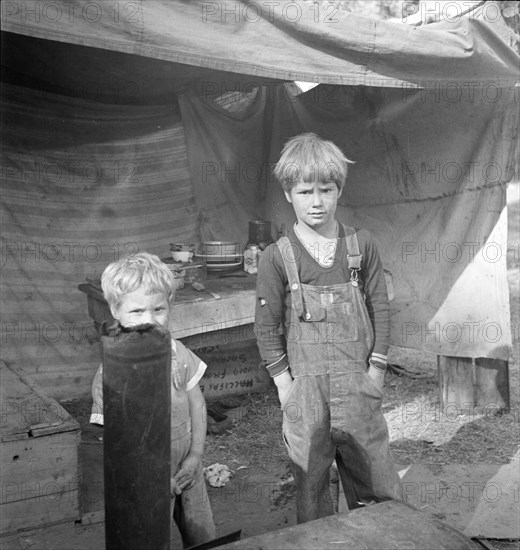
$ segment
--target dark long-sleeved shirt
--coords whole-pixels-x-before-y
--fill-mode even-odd
[[[261,358],[268,365],[276,365],[276,369],[271,372],[280,372],[288,365],[283,327],[287,308],[286,299],[290,292],[286,271],[280,251],[276,244],[271,244],[264,252],[259,264],[256,295],[255,332]],[[389,346],[390,329],[389,320],[390,312],[386,285],[382,263],[374,240],[368,231],[360,229],[357,233],[359,248],[362,257],[359,275],[359,287],[365,298],[365,302],[374,332],[374,347],[372,352],[386,356]],[[324,267],[315,260],[296,235],[292,227],[288,234],[288,238],[295,246],[298,271],[301,284],[324,286],[344,283],[350,280],[350,272],[347,261],[347,250],[343,226],[340,224],[338,242],[334,261],[331,267]]]

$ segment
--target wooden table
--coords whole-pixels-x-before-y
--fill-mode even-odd
[[[177,291],[172,313],[170,328],[173,337],[180,340],[192,349],[254,339],[253,329],[255,300],[256,276],[240,271],[220,274],[210,274],[204,284],[207,290],[197,291],[189,284]],[[107,303],[104,299],[99,280],[89,280],[77,287],[87,296],[89,316],[94,320],[99,335],[103,322],[110,324],[114,322]],[[218,294],[219,298],[212,296],[210,292]]]
[[[204,283],[208,290],[218,294],[220,298],[216,299],[208,292],[195,290],[189,285],[177,291],[171,325],[172,336],[193,349],[254,340],[253,328],[255,299],[256,276],[237,271],[220,277],[212,273]],[[482,358],[459,358],[439,356],[438,361],[440,399],[442,408],[456,406],[461,412],[476,405],[486,407],[488,412],[510,410],[510,397],[507,361]],[[99,281],[91,281],[80,285],[78,289],[87,294],[89,314],[94,321],[99,332],[104,321],[113,322],[108,306],[103,297]]]

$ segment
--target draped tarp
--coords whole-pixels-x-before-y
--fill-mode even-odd
[[[144,249],[164,256],[168,255],[168,242],[194,239],[198,235],[197,214],[190,184],[182,126],[174,105],[145,107],[105,105],[3,84],[2,118],[3,147],[2,164],[2,359],[22,367],[55,396],[68,397],[88,391],[100,354],[96,330],[88,316],[86,296],[77,289],[89,277],[97,278],[107,264],[129,253]]]
[[[201,98],[190,91],[179,95],[179,104],[185,130],[192,181],[197,204],[202,213],[201,236],[203,240],[224,240],[239,241],[242,248],[246,246],[248,235],[248,220],[261,219],[265,214],[266,183],[270,173],[268,137],[271,133],[274,98],[267,95],[264,88],[257,88],[255,92],[244,97],[233,97],[226,107],[208,98]],[[281,88],[275,87],[271,92],[278,96]]]
[[[355,164],[351,166],[345,190],[340,200],[338,216],[343,222],[371,230],[379,243],[385,267],[392,282],[392,344],[426,350],[443,355],[508,359],[511,340],[506,264],[507,245],[505,199],[506,185],[515,175],[519,155],[515,136],[519,115],[512,90],[500,90],[501,97],[485,97],[483,89],[460,89],[453,102],[437,101],[435,93],[418,90],[405,92],[394,89],[340,87],[324,86],[295,97],[290,89],[267,97],[265,89],[243,104],[240,117],[231,115],[190,93],[180,98],[181,111],[189,143],[199,145],[190,149],[190,165],[194,174],[201,166],[228,168],[205,172],[205,184],[215,194],[195,200],[207,207],[214,199],[217,203],[208,216],[209,228],[221,237],[238,238],[244,235],[243,213],[254,215],[257,210],[236,192],[252,186],[247,174],[259,174],[257,184],[267,195],[265,211],[276,231],[293,223],[294,217],[280,187],[263,168],[276,162],[285,140],[301,132],[312,131],[338,144]],[[239,142],[243,139],[248,151],[261,151],[266,141],[270,144],[270,153],[254,166],[242,150],[231,147],[226,151],[225,162],[217,144]],[[270,113],[270,132],[265,133],[255,116],[261,105]],[[219,216],[224,211],[228,213],[223,228]]]
[[[492,1],[464,16],[419,27],[370,19],[348,13],[323,11],[325,4],[308,2],[74,1],[2,1],[2,195],[4,211],[2,218],[2,357],[28,370],[55,397],[87,392],[100,356],[83,296],[76,288],[87,276],[99,273],[109,261],[138,247],[165,255],[172,238],[192,241],[204,236],[245,238],[249,218],[271,218],[275,229],[292,222],[292,213],[269,171],[287,137],[302,131],[314,131],[337,142],[354,161],[338,213],[343,221],[371,229],[376,237],[393,284],[393,343],[443,354],[507,359],[510,337],[505,260],[505,186],[513,176],[517,148],[519,57],[512,45],[515,38]],[[279,81],[320,81],[322,85],[298,97],[292,87]]]
[[[494,2],[482,2],[479,8],[464,16],[469,3],[462,3],[461,10],[436,23],[419,27],[372,19],[338,9],[333,3],[296,1],[242,0],[215,1],[199,0],[94,1],[88,0],[51,0],[47,1],[7,0],[1,3],[3,30],[34,37],[128,53],[215,70],[280,79],[342,84],[383,86],[400,85],[402,81],[415,83],[450,82],[510,84],[518,77],[518,57],[510,47],[510,30],[502,19],[499,6]]]

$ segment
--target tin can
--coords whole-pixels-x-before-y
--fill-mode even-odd
[[[260,249],[257,244],[247,244],[244,253],[244,271],[250,274],[256,274],[258,271],[258,265]]]
[[[253,221],[249,221],[249,233],[248,242],[257,244],[264,243],[269,244],[273,242],[271,231],[271,222],[262,220],[255,220]]]

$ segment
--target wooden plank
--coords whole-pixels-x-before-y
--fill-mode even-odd
[[[0,364],[1,387],[0,392],[2,404],[0,427],[2,438],[13,435],[20,434],[28,434],[30,431],[30,425],[40,422],[44,416],[56,421],[56,416],[51,409],[47,410],[44,403],[31,389],[28,385],[23,383],[17,375],[8,368],[3,360]]]
[[[345,514],[336,514],[305,523],[273,531],[220,546],[218,550],[277,550],[282,548],[286,550],[314,550],[318,548],[324,550],[350,550],[383,548],[387,550],[400,550],[408,548],[419,550],[477,550],[479,546],[458,530],[424,513],[401,502],[391,500],[353,510]]]
[[[29,438],[29,434],[27,433],[16,433],[14,434],[10,434],[3,436],[2,435],[1,441],[3,442],[7,442],[20,440]]]
[[[69,431],[78,431],[78,424],[76,420],[71,419],[71,421],[47,426],[38,425],[34,426],[31,425],[30,435],[34,438],[55,434],[57,425],[62,433]]]
[[[473,370],[473,359],[464,357],[438,356],[438,365],[440,396],[440,404],[442,409],[448,406],[455,404],[460,411],[471,410],[475,401],[474,393]]]
[[[233,326],[220,330],[195,334],[185,337],[179,339],[185,346],[194,351],[200,348],[225,345],[243,342],[256,342],[256,338],[254,334],[254,323]]]
[[[193,335],[210,335],[228,329],[240,331],[239,327],[254,323],[256,276],[249,276],[244,278],[209,278],[204,283],[208,290],[220,295],[220,299],[215,299],[208,293],[203,291],[193,294],[194,290],[179,291],[173,311],[171,329],[174,338],[181,338]],[[201,293],[205,294],[201,300]]]
[[[64,431],[79,430],[80,426],[61,405],[47,395],[37,383],[20,368],[9,367],[4,361],[0,361],[1,383],[0,393],[2,404],[2,411],[0,417],[0,432],[3,440],[15,434],[28,434],[35,436]]]
[[[219,300],[212,298],[198,302],[183,302],[176,304],[173,309],[171,327],[172,335],[176,338],[180,338],[195,334],[208,333],[241,325],[253,323],[254,319],[255,290],[232,296],[222,296]]]
[[[71,522],[79,520],[81,516],[79,510],[77,490],[46,494],[44,491],[34,498],[21,500],[14,502],[4,503],[0,504],[0,533],[2,536],[14,533],[21,530],[26,530],[54,525],[67,522]]]
[[[105,523],[105,513],[104,509],[102,510],[98,510],[82,514],[81,519],[81,525],[90,525],[98,523]]]
[[[0,458],[2,495],[0,503],[0,530],[2,534],[19,530],[49,525],[79,519],[79,476],[78,449],[80,438],[80,425],[56,401],[51,398],[25,373],[19,368],[10,368],[2,361],[1,368],[2,386],[1,391],[2,401]]]
[[[237,278],[223,278],[211,277],[203,283],[208,290],[217,294],[221,297],[217,300],[206,291],[196,291],[189,285],[177,291],[173,311],[170,329],[174,337],[179,339],[194,335],[202,335],[253,323],[254,319],[256,276]],[[101,326],[103,322],[113,322],[108,306],[97,283],[94,281],[81,284],[77,287],[88,296],[89,315],[95,320],[97,326]]]
[[[477,404],[487,409],[509,412],[510,404],[509,370],[507,361],[497,359],[485,358],[477,358],[475,361],[475,387]]]
[[[0,447],[1,478],[2,490],[2,503],[33,498],[32,490],[41,490],[59,492],[72,489],[78,487],[78,449],[80,438],[79,430],[41,437],[2,443]]]

